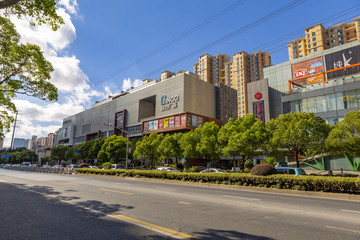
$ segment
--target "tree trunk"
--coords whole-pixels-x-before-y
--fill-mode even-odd
[[[244,172],[245,168],[245,160],[246,162],[245,156],[242,156],[241,167],[241,171]]]
[[[295,150],[295,157],[297,168],[299,168],[299,163],[298,154],[299,154],[297,150],[295,148],[294,152]]]

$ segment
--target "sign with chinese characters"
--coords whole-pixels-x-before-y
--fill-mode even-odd
[[[357,47],[354,47],[337,52],[330,54],[329,54],[325,56],[326,68],[327,71],[330,70],[344,67],[352,65],[360,62],[360,46],[355,46]],[[360,71],[360,66],[350,68],[330,73],[327,74],[328,79],[331,79],[340,77],[352,74],[359,73]]]
[[[259,101],[253,102],[253,111],[255,118],[256,118],[260,120],[264,123],[265,123],[265,115],[264,104],[264,100]]]
[[[169,97],[165,95],[162,95],[160,99],[161,109],[162,112],[177,108],[178,106],[179,96],[177,95]]]
[[[320,75],[313,77],[310,76],[323,71],[323,68],[322,57],[318,57],[313,59],[308,60],[298,63],[294,64],[291,66],[292,70],[293,79],[309,76],[309,78],[302,79],[294,81],[292,81],[293,85],[293,87],[301,87],[307,85],[312,84],[323,81],[323,75]]]

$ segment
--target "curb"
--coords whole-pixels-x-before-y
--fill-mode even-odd
[[[99,175],[91,174],[75,173],[75,175],[98,177],[112,178],[119,179],[134,181],[153,182],[165,183],[170,184],[185,185],[201,187],[216,188],[235,190],[247,191],[258,192],[262,192],[272,194],[294,195],[307,197],[324,198],[341,200],[360,201],[360,195],[355,195],[343,193],[316,192],[310,191],[303,191],[287,189],[281,189],[260,187],[242,186],[232,185],[218,184],[206,183],[190,182],[160,179],[145,178],[123,177],[117,176]]]

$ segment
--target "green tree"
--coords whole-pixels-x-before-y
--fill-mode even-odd
[[[286,114],[281,115],[277,118],[269,121],[266,126],[270,134],[269,144],[269,148],[276,151],[278,149],[287,149],[292,154],[293,154],[296,161],[297,167],[299,167],[299,154],[301,153],[308,156],[313,156],[323,151],[325,146],[325,141],[331,129],[331,127],[322,118],[311,113],[306,113],[302,112],[294,113],[291,112]]]
[[[227,124],[222,127],[219,132],[219,141],[221,148],[222,153],[226,156],[242,156],[241,165],[241,171],[245,171],[245,161],[253,158],[259,154],[262,147],[264,147],[265,143],[268,139],[268,133],[263,123],[259,120],[255,118],[253,114],[249,114],[244,118],[239,118],[235,120],[230,118]]]
[[[183,150],[182,149],[180,145],[180,141],[183,135],[182,133],[175,133],[173,134],[169,134],[164,137],[159,146],[159,148],[160,158],[164,159],[172,157],[174,157],[177,166],[178,162],[181,158]]]
[[[51,151],[50,158],[58,163],[62,160],[66,160],[66,152],[68,151],[69,147],[60,145],[52,148]]]
[[[99,151],[100,151],[103,144],[104,144],[105,138],[97,138],[99,139],[92,140],[92,144],[89,150],[89,155],[90,159],[96,159],[98,156]]]
[[[39,98],[45,100],[53,101],[57,99],[57,90],[54,85],[48,82],[53,68],[50,62],[46,61],[39,47],[32,44],[22,44],[20,40],[20,36],[16,31],[14,26],[10,21],[8,17],[12,15],[27,19],[32,26],[36,25],[47,24],[55,31],[64,23],[63,19],[56,13],[56,8],[57,0],[5,0],[0,2],[0,9],[2,9],[0,16],[0,108],[0,139],[3,138],[5,133],[9,131],[11,123],[15,120],[10,114],[17,112],[16,106],[11,100],[19,94],[22,94]]]
[[[107,159],[113,159],[115,164],[116,163],[122,158],[124,159],[126,156],[126,152],[127,138],[120,136],[112,135],[114,136],[109,137],[105,139],[100,151],[98,153],[98,159],[100,159],[103,161]],[[131,145],[131,142],[129,142],[129,145]]]
[[[208,122],[200,126],[194,130],[187,133],[182,137],[180,141],[180,145],[183,150],[183,156],[190,158],[201,158],[207,161],[216,161],[220,159],[220,154],[218,141],[218,137],[219,127],[213,122]]]
[[[47,24],[51,26],[55,32],[60,26],[60,25],[64,23],[63,19],[57,14],[56,9],[56,5],[58,2],[58,0],[4,0],[0,2],[0,9],[3,9],[3,15],[7,17],[14,15],[20,18],[26,18],[32,26],[36,25]]]
[[[346,113],[343,121],[336,124],[329,134],[328,138],[326,140],[326,146],[329,152],[333,153],[335,155],[341,156],[345,155],[353,159],[360,156],[360,111],[355,112],[350,112]]]
[[[148,159],[152,170],[157,163],[160,157],[160,154],[159,147],[164,137],[163,134],[153,133],[152,134],[145,136],[144,137],[142,141],[137,142],[136,147],[134,154],[134,157],[141,158],[143,157]]]
[[[35,97],[44,100],[48,100],[52,101],[57,100],[57,90],[55,86],[48,81],[51,77],[50,73],[54,70],[50,62],[46,61],[39,47],[30,43],[24,44],[20,43],[20,36],[16,31],[13,24],[7,19],[0,16],[0,106],[7,110],[1,110],[1,119],[0,129],[2,134],[9,129],[9,123],[13,121],[13,117],[9,116],[8,111],[16,113],[16,106],[11,100],[19,94]]]

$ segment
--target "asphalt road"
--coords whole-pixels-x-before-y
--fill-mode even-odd
[[[139,181],[125,180],[121,178],[71,175],[60,175],[0,169],[0,239],[170,239],[174,238],[221,239],[360,239],[360,202],[268,193],[224,189]]]

